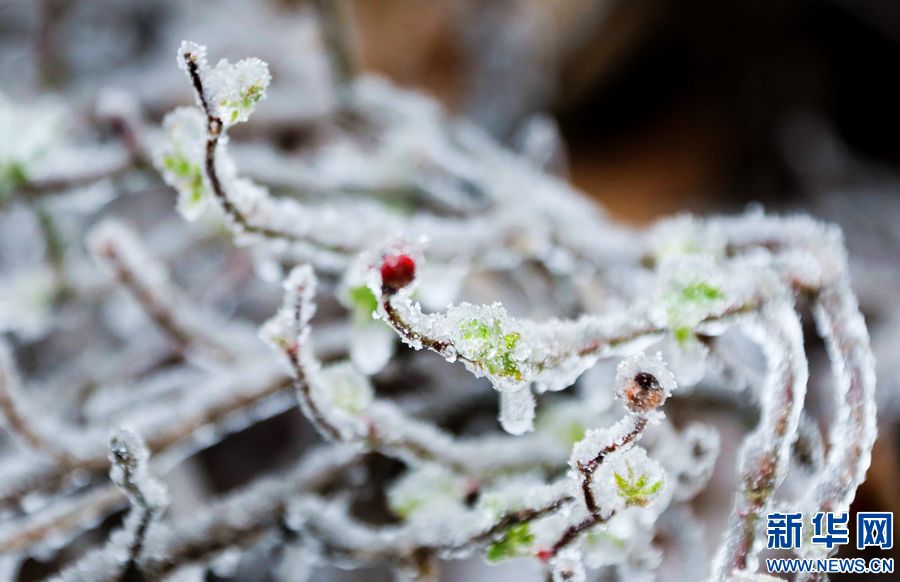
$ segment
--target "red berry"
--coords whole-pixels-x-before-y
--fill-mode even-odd
[[[552,551],[544,549],[546,550],[540,550],[536,553],[536,557],[543,562],[547,562],[552,556]]]
[[[413,259],[407,255],[402,254],[400,255],[392,255],[384,257],[380,270],[383,288],[387,291],[394,292],[402,288],[411,283],[415,276],[415,263]]]

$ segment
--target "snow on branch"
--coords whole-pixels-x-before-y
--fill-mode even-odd
[[[0,98],[0,208],[44,219],[27,228],[4,214],[0,243],[27,241],[46,257],[38,278],[2,254],[3,341],[0,345],[0,415],[11,439],[0,438],[0,572],[13,576],[26,558],[60,569],[60,580],[164,579],[182,575],[233,577],[235,564],[281,580],[316,579],[320,568],[386,566],[405,578],[439,580],[444,560],[531,558],[552,580],[583,581],[601,571],[627,580],[667,576],[672,563],[689,579],[756,580],[766,514],[781,504],[804,512],[847,511],[868,469],[876,435],[874,362],[861,307],[850,286],[850,264],[840,229],[803,216],[772,217],[755,210],[731,217],[676,216],[639,229],[619,226],[564,180],[564,149],[552,120],[536,116],[524,126],[519,151],[512,151],[469,121],[455,119],[432,99],[359,72],[342,2],[322,0],[309,12],[312,49],[331,64],[330,104],[315,115],[316,140],[294,151],[271,118],[248,123],[258,107],[280,108],[274,120],[293,116],[274,91],[300,53],[281,56],[280,44],[258,58],[210,63],[204,46],[184,41],[176,56],[197,101],[167,114],[158,130],[141,125],[143,101],[110,94],[96,116],[80,121],[96,135],[116,134],[105,155],[84,168],[55,156],[83,148],[66,127],[79,113],[41,101],[20,107]],[[692,501],[706,505],[720,451],[739,450],[737,485],[717,548],[708,547]],[[55,196],[70,204],[81,184],[116,177],[117,191],[77,213],[51,212]],[[817,381],[817,345],[803,338],[806,308],[811,307],[827,351],[832,383]],[[85,232],[89,253],[163,333],[149,334],[133,303],[119,303],[82,248]],[[192,475],[208,466],[227,477],[228,491],[215,502]],[[103,546],[83,552],[92,531],[127,505],[128,513]],[[807,386],[831,390],[833,418],[805,404]],[[40,331],[28,334],[16,322],[31,320]],[[172,487],[171,507],[160,477]]]

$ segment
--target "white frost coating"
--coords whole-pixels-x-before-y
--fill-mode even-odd
[[[233,64],[223,59],[205,73],[204,80],[206,85],[207,97],[225,126],[247,121],[257,102],[265,97],[271,77],[266,63],[256,58],[248,58]]]
[[[206,135],[206,119],[200,111],[193,107],[181,107],[167,114],[163,121],[163,136],[154,151],[153,160],[156,167],[168,185],[175,189],[178,194],[177,210],[187,220],[192,222],[197,220],[211,204],[211,197],[204,172]]]
[[[269,479],[219,503],[152,524],[143,551],[132,542],[149,511],[125,461],[114,476],[137,504],[105,553],[89,556],[74,569],[82,580],[120,579],[121,565],[139,555],[144,578],[163,578],[189,558],[214,569],[244,553],[249,559],[297,542],[301,560],[345,567],[421,562],[482,552],[552,561],[559,575],[578,576],[581,550],[587,567],[626,580],[650,580],[666,548],[666,566],[702,554],[702,567],[680,577],[700,580],[709,560],[684,504],[707,482],[719,442],[709,427],[676,428],[658,411],[675,382],[661,363],[642,353],[622,363],[617,381],[611,365],[567,395],[543,394],[567,387],[600,359],[626,357],[660,342],[682,386],[706,378],[696,391],[723,406],[741,407],[737,392],[750,385],[764,407],[760,429],[747,443],[735,516],[741,537],[723,536],[736,555],[723,572],[751,569],[760,516],[779,485],[800,387],[765,379],[761,356],[749,340],[726,347],[723,334],[762,324],[762,318],[794,322],[794,298],[818,303],[838,381],[836,419],[823,475],[790,475],[795,491],[814,483],[807,500],[813,509],[848,503],[868,464],[874,428],[867,338],[848,287],[845,258],[837,231],[802,218],[775,219],[752,213],[735,219],[676,218],[645,231],[618,228],[569,187],[545,173],[547,132],[533,131],[529,158],[511,153],[476,127],[450,119],[433,101],[370,78],[347,82],[354,124],[332,123],[315,146],[286,152],[257,140],[234,146],[229,141],[230,124],[246,120],[269,79],[263,64],[253,60],[209,66],[199,45],[184,44],[179,57],[208,112],[175,113],[165,124],[185,136],[164,143],[155,162],[180,193],[179,209],[191,219],[211,200],[219,205],[237,245],[251,244],[257,270],[274,283],[299,262],[329,274],[315,337],[310,330],[313,272],[295,272],[288,281],[287,303],[263,333],[288,360],[306,413],[334,441],[350,440],[355,457],[340,468],[318,466],[307,483]],[[83,263],[67,235],[82,230],[85,210],[68,191],[73,173],[46,180],[44,160],[26,173],[23,190],[57,216],[68,249],[39,305],[20,304],[32,314],[47,306],[61,334],[22,348],[25,369],[49,414],[32,414],[35,435],[69,436],[59,418],[76,416],[84,427],[130,425],[153,445],[155,470],[163,471],[228,434],[294,405],[288,377],[267,352],[226,341],[230,358],[208,365],[171,348],[193,343],[190,313],[171,308],[166,269],[120,244],[133,277],[119,277],[168,337],[144,331],[136,309],[110,309],[109,284]],[[0,524],[0,554],[21,552],[44,562],[111,513],[121,495],[104,481],[106,447],[79,448],[66,463],[43,459],[33,451],[0,456],[0,513],[18,514]],[[139,218],[196,296],[255,323],[257,313],[270,310],[271,291],[254,284],[243,252],[220,251],[221,224],[184,236],[184,225],[152,225],[149,213]],[[501,422],[510,433],[529,429],[536,395],[552,410],[534,433],[515,438],[482,432],[481,385],[438,359],[407,353],[391,362],[392,332],[369,316],[376,309],[411,346],[428,348],[491,380],[501,399]],[[383,286],[377,260],[363,264],[361,280],[336,291],[331,284],[360,251],[430,234],[429,264],[414,256],[419,283]],[[116,189],[131,193],[156,184],[140,170],[148,140],[138,116],[118,120],[110,147],[128,160],[115,171]],[[46,247],[19,217],[34,209],[15,202],[16,217],[0,216],[0,247],[34,247],[24,262],[0,252],[4,279],[17,275]],[[353,518],[360,503],[393,489],[395,511],[409,513],[402,523],[370,525]],[[262,137],[311,113],[270,104],[252,134]],[[381,468],[384,456],[403,463],[408,473],[393,485],[365,484],[366,467]],[[759,340],[796,366],[799,334]],[[330,300],[367,282],[373,286],[344,304],[364,315],[352,321]],[[630,412],[620,423],[606,401],[588,398],[588,385],[611,398],[616,391]],[[140,443],[123,435],[118,456],[147,464]],[[401,387],[397,402],[375,398],[367,374],[376,372],[387,393]],[[284,79],[289,59],[275,42],[265,53]],[[91,316],[84,338],[104,337],[102,344],[80,352],[82,312]],[[747,355],[739,382],[724,348]],[[469,272],[463,304],[429,316],[457,298],[461,280]],[[312,350],[313,338],[329,363],[348,354],[352,362],[323,366]],[[117,239],[109,228],[91,243],[96,252]],[[66,364],[45,375],[37,367],[62,355]],[[409,266],[394,262],[388,280],[403,281]],[[52,284],[73,275],[64,302]],[[1,180],[23,183],[22,168],[12,167]],[[223,339],[224,325],[203,327],[207,338]],[[230,156],[236,147],[241,154],[242,178]],[[108,339],[125,345],[110,360]],[[458,436],[436,428],[445,422],[462,432]],[[256,5],[244,14],[270,14]],[[104,318],[92,317],[99,300]],[[221,213],[203,213],[210,223]]]
[[[186,40],[181,42],[176,57],[176,63],[178,68],[185,72],[189,71],[185,60],[189,59],[195,62],[201,69],[207,67],[207,47],[191,41]]]
[[[57,280],[51,268],[47,266],[41,266],[33,269],[23,270],[0,277],[0,331],[12,331],[26,340],[35,339],[44,335],[51,327],[52,303],[57,287]]]
[[[58,149],[63,130],[66,113],[61,104],[48,100],[43,100],[25,105],[14,103],[0,92],[0,197],[10,190],[21,185],[20,181],[32,178],[52,153]]]
[[[648,356],[643,352],[622,360],[617,366],[615,382],[616,396],[628,404],[631,393],[636,388],[647,389],[641,386],[635,386],[635,379],[641,374],[650,375],[649,381],[655,384],[650,390],[658,391],[661,399],[651,407],[656,408],[671,396],[672,391],[678,387],[674,376],[667,366],[662,358],[662,354],[658,352],[652,356]]]
[[[536,400],[529,387],[525,386],[517,390],[500,392],[500,405],[499,420],[505,431],[514,435],[520,435],[533,430],[536,405]]]
[[[94,226],[87,234],[87,245],[98,262],[126,287],[147,315],[153,319],[179,348],[190,351],[190,355],[202,356],[208,360],[229,360],[244,349],[253,349],[254,345],[248,345],[253,338],[252,330],[223,319],[208,309],[191,303],[172,283],[170,275],[163,265],[149,250],[129,227],[115,220],[107,219]]]
[[[133,505],[143,508],[153,514],[160,512],[168,505],[168,493],[164,485],[149,473],[147,464],[150,456],[145,443],[137,434],[128,429],[120,429],[111,436],[109,459],[111,463],[110,474],[111,480],[126,494]]]
[[[795,439],[806,390],[809,371],[799,318],[791,302],[785,298],[768,303],[758,316],[744,321],[745,333],[760,345],[766,359],[767,369],[766,380],[760,395],[761,418],[758,427],[745,440],[740,453],[740,484],[724,538],[718,549],[713,567],[714,575],[719,577],[736,568],[756,568],[757,555],[762,548],[763,536],[759,535],[763,516],[771,510],[774,491],[784,480],[790,459],[791,446]]]
[[[821,473],[800,503],[803,510],[810,513],[818,511],[847,512],[854,498],[857,487],[863,482],[871,461],[871,449],[877,436],[875,393],[876,382],[874,357],[869,344],[869,337],[864,320],[845,274],[835,287],[823,293],[815,309],[816,320],[819,332],[824,339],[833,370],[835,385],[835,414],[828,436],[830,446],[826,459],[826,469]],[[810,553],[815,556],[820,555],[824,548],[813,546]]]
[[[586,574],[580,551],[575,548],[565,548],[551,561],[552,575],[553,582],[586,582]]]
[[[428,520],[439,519],[441,515],[459,511],[462,507],[462,502],[469,490],[469,484],[465,478],[440,465],[429,463],[409,471],[394,482],[388,490],[387,499],[389,508],[397,515],[405,519]]]
[[[728,238],[725,231],[714,221],[705,222],[690,215],[678,215],[671,218],[664,219],[655,224],[650,230],[647,237],[647,250],[655,256],[656,260],[662,262],[690,255],[700,255],[716,260],[724,257]]]
[[[608,428],[592,428],[586,432],[584,438],[574,446],[569,464],[575,470],[579,464],[586,463],[593,459],[603,450],[609,448],[627,448],[632,446],[632,442],[626,442],[625,436],[635,431],[638,423],[634,415],[628,414]]]
[[[154,520],[167,506],[169,498],[165,486],[148,472],[149,451],[141,438],[129,429],[119,429],[110,438],[109,459],[111,463],[110,477],[128,498],[131,504],[131,509],[125,519],[123,526],[112,534],[103,548],[88,554],[72,567],[53,579],[62,582],[80,582],[84,580],[106,580],[141,573],[127,570],[130,566],[134,565],[144,552],[148,536],[154,532]]]
[[[665,473],[658,462],[648,457],[646,451],[641,447],[635,446],[614,451],[605,458],[594,473],[592,484],[592,491],[602,516],[607,517],[628,507],[645,507],[656,501],[667,486]]]
[[[351,362],[344,362],[325,367],[321,371],[313,386],[315,395],[322,403],[324,408],[332,411],[339,417],[349,419],[358,416],[366,410],[373,401],[374,391],[369,379],[358,371]]]

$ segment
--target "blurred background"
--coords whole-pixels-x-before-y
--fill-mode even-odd
[[[868,319],[879,361],[880,436],[868,480],[859,491],[855,510],[900,511],[897,427],[900,404],[897,298],[900,294],[900,96],[900,3],[882,0],[680,0],[359,0],[347,3],[358,67],[434,94],[454,113],[470,118],[516,148],[526,123],[539,119],[554,121],[567,148],[555,161],[556,169],[623,221],[638,225],[675,212],[733,212],[757,202],[774,211],[801,210],[841,224],[847,237],[855,284]],[[235,1],[115,0],[0,0],[0,91],[16,100],[50,92],[90,111],[101,92],[114,87],[136,95],[149,123],[158,123],[164,113],[191,98],[175,65],[175,49],[184,37],[209,45],[212,53],[233,59],[254,55],[271,63],[274,80],[270,99],[250,124],[235,131],[238,140],[273,136],[285,152],[299,151],[318,140],[316,117],[328,107],[326,56],[322,55],[313,2],[298,0]],[[227,446],[256,447],[278,435],[292,435],[291,419],[205,453],[207,470],[216,473],[216,456],[229,457]],[[226,490],[244,480],[221,470],[218,489]]]
[[[517,124],[539,111],[556,117],[569,148],[572,180],[623,219],[638,222],[679,210],[736,209],[751,201],[787,206],[824,189],[855,184],[851,159],[892,174],[900,161],[897,65],[900,54],[900,4],[878,0],[792,0],[781,2],[690,0],[601,0],[365,0],[351,3],[361,67],[435,94],[453,111],[471,117],[505,140],[514,141]],[[0,3],[0,76],[6,93],[28,92],[37,86],[89,96],[106,85],[140,86],[161,110],[167,98],[185,100],[179,79],[171,70],[173,40],[188,34],[228,55],[251,54],[249,48],[268,43],[267,53],[285,51],[275,58],[276,90],[303,91],[278,74],[281,62],[310,79],[315,75],[308,0],[287,0],[247,3],[223,1],[138,1],[5,0]],[[297,95],[299,111],[315,96]],[[142,71],[141,79],[127,78],[135,70]]]

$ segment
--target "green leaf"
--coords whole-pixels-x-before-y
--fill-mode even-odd
[[[535,538],[530,529],[529,523],[524,523],[519,525],[513,526],[506,530],[502,537],[490,545],[487,550],[486,555],[489,562],[497,562],[526,553],[527,548],[533,543]]]
[[[514,356],[515,351],[521,338],[519,332],[504,333],[499,322],[494,321],[492,325],[488,325],[476,319],[472,319],[461,324],[460,329],[463,339],[473,341],[476,345],[469,356],[480,364],[490,373],[497,376],[511,377],[520,382],[523,376],[518,364]]]
[[[372,313],[377,310],[378,302],[371,290],[367,285],[360,285],[349,290],[350,300],[353,307],[356,317],[360,320],[368,321],[372,320]]]
[[[627,471],[627,478],[618,473],[614,473],[614,477],[617,487],[619,496],[623,498],[627,506],[646,506],[651,500],[652,496],[656,494],[661,489],[663,482],[659,480],[647,486],[647,476],[642,474],[636,480],[631,466],[626,463]]]
[[[686,285],[681,292],[681,299],[686,302],[697,303],[714,301],[724,298],[723,292],[717,287],[705,282],[700,282]]]

